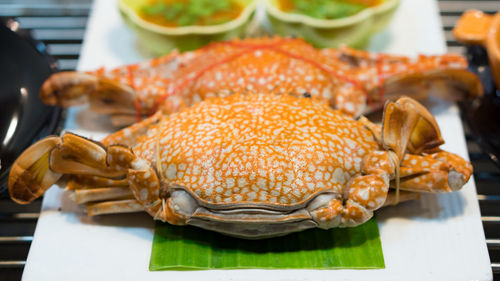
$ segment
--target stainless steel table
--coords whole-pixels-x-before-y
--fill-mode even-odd
[[[74,70],[77,63],[88,16],[91,6],[91,0],[0,0],[0,17],[14,18],[19,22],[21,27],[31,29],[35,39],[42,41],[48,46],[48,50],[58,61],[58,67],[62,70]],[[33,204],[25,206],[18,205],[12,202],[7,198],[2,198],[0,202],[0,280],[20,280],[35,228],[41,205],[41,199],[36,200]],[[465,127],[466,136],[469,153],[475,169],[475,176],[479,202],[482,214],[483,227],[485,232],[495,280],[500,280],[500,169],[491,162],[487,155],[481,149],[470,132],[469,128]],[[500,1],[494,0],[473,1],[460,0],[456,1],[439,1],[442,21],[449,52],[464,53],[465,48],[454,40],[451,31],[457,19],[464,10],[474,8],[493,13],[500,10]]]

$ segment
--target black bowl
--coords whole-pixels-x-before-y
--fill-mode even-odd
[[[475,137],[477,142],[481,145],[482,149],[487,153],[492,161],[500,167],[500,92],[495,85],[488,62],[487,52],[481,46],[467,46],[467,58],[469,62],[469,70],[477,74],[483,84],[484,90],[484,96],[471,100],[458,103],[463,116]]]
[[[55,69],[55,65],[45,51],[45,46],[39,42],[33,41],[26,30],[19,30],[15,32],[8,28],[4,22],[0,22],[0,156],[1,163],[0,174],[0,196],[6,196],[8,175],[13,162],[26,148],[39,139],[51,134],[57,133],[61,123],[62,109],[45,105],[40,100],[38,95],[41,85]]]

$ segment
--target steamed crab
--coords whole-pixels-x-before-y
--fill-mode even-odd
[[[290,39],[275,37],[217,42],[192,52],[179,53],[175,52],[150,61],[109,70],[103,68],[88,72],[64,72],[55,74],[46,81],[41,90],[41,98],[45,103],[64,107],[88,102],[93,110],[103,113],[110,114],[115,125],[130,125],[160,109],[165,113],[175,112],[198,101],[215,96],[225,96],[235,92],[245,91],[291,93],[299,96],[306,93],[335,108],[356,116],[382,107],[386,99],[395,96],[407,95],[420,100],[430,93],[449,96],[455,99],[465,96],[475,96],[482,92],[480,81],[471,73],[465,70],[467,66],[466,60],[458,55],[420,56],[416,58],[364,52],[347,48],[333,49],[316,49],[301,39]]]
[[[168,115],[159,112],[149,118],[113,134],[105,139],[106,145],[69,133],[59,137],[48,137],[33,145],[15,161],[9,177],[9,192],[17,203],[29,203],[55,183],[64,175],[83,175],[86,184],[72,186],[74,201],[87,205],[89,215],[126,212],[146,211],[155,219],[177,225],[192,225],[239,237],[255,239],[281,235],[310,228],[352,227],[364,223],[382,206],[417,197],[419,192],[450,192],[461,188],[468,180],[472,171],[471,164],[456,155],[438,148],[444,142],[433,116],[421,105],[412,99],[404,97],[385,106],[381,128],[362,117],[357,120],[314,99],[283,94],[236,93],[227,97],[208,99],[180,112]]]

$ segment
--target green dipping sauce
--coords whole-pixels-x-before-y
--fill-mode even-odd
[[[360,0],[356,1],[342,0],[279,0],[280,9],[285,12],[296,13],[306,15],[314,18],[326,20],[343,18],[353,15],[369,7],[377,5],[382,1],[378,0]]]
[[[143,6],[138,15],[145,20],[156,24],[168,27],[176,27],[194,25],[215,25],[224,23],[236,19],[241,13],[244,7],[238,2],[234,0],[154,0]]]

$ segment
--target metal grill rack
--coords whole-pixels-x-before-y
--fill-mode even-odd
[[[15,18],[23,29],[31,29],[34,38],[43,42],[48,46],[48,50],[58,61],[58,67],[62,70],[72,70],[76,68],[87,21],[91,6],[91,0],[0,0],[0,17]],[[36,200],[33,204],[23,206],[15,204],[7,198],[1,198],[0,203],[0,280],[20,280],[32,240],[41,205],[41,199]],[[487,155],[481,149],[467,127],[465,127],[466,137],[470,158],[475,168],[474,177],[475,177],[484,230],[485,232],[495,280],[500,280],[500,169],[491,162]],[[472,1],[468,0],[444,1],[439,0],[440,12],[449,52],[464,54],[465,48],[454,40],[451,31],[456,21],[464,10],[474,8],[493,13],[500,10],[500,1],[494,0]]]

